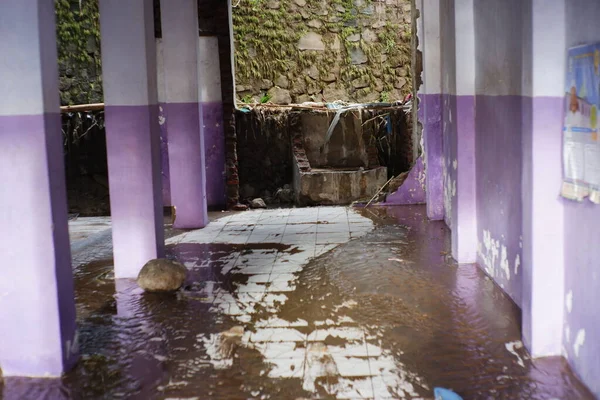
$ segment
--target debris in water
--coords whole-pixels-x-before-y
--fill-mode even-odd
[[[461,400],[463,399],[459,395],[452,391],[447,389],[436,387],[435,389],[434,387],[434,392],[435,400]]]
[[[525,367],[524,363],[522,359],[516,351],[516,349],[520,349],[523,347],[523,343],[520,341],[513,341],[515,342],[510,342],[505,344],[506,349],[511,353],[517,358],[517,362],[520,366],[524,368]]]

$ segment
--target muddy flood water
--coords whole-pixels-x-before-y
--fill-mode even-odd
[[[143,294],[133,281],[112,279],[112,259],[94,259],[76,268],[75,273],[81,359],[75,368],[61,380],[6,379],[0,399],[349,399],[433,399],[433,387],[448,387],[467,399],[593,399],[560,358],[532,361],[520,341],[520,312],[513,302],[475,266],[456,266],[450,258],[449,232],[442,222],[427,222],[424,206],[407,206],[332,213],[313,219],[308,212],[281,211],[255,218],[228,216],[228,221],[201,233],[170,232],[167,256],[180,260],[190,269],[187,285],[175,295]],[[330,242],[319,238],[344,238]],[[259,235],[261,240],[242,240]]]

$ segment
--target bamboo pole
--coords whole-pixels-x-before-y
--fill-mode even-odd
[[[103,110],[106,104],[102,103],[94,103],[92,104],[86,104],[66,106],[62,106],[60,107],[61,113],[75,112],[88,111],[94,111]]]

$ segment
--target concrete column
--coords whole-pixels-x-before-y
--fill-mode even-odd
[[[0,180],[0,252],[4,262],[0,270],[0,368],[5,376],[43,376],[58,377],[76,362],[78,344],[76,332],[74,296],[67,216],[67,208],[59,102],[54,2],[45,0],[7,0],[0,2],[0,52],[3,58],[0,64]]]
[[[219,46],[217,37],[199,37],[199,95],[201,106],[201,112],[202,130],[205,143],[206,159],[206,190],[208,206],[221,207],[226,205],[225,184],[225,143],[223,121],[223,110],[221,86],[221,73],[219,59]]]
[[[564,215],[563,202],[559,196],[562,176],[562,143],[561,128],[563,124],[564,107],[565,51],[565,0],[548,3],[542,0],[533,0],[531,19],[525,23],[531,26],[529,34],[531,41],[530,54],[523,56],[528,62],[524,83],[531,91],[532,97],[524,101],[523,160],[523,293],[522,307],[524,341],[534,357],[560,355],[564,312]]]
[[[455,0],[455,46],[456,78],[456,108],[455,112],[456,128],[456,137],[454,153],[456,157],[452,162],[450,172],[455,173],[456,187],[456,196],[452,230],[452,257],[460,263],[475,263],[477,256],[477,225],[476,200],[475,134],[475,34],[473,0]]]
[[[158,118],[156,56],[152,2],[147,0],[100,0],[100,12],[104,94],[106,109],[106,128],[115,271],[115,278],[135,278],[147,260],[164,256],[164,234],[161,197],[160,138]]]
[[[444,219],[443,176],[443,159],[442,120],[441,105],[442,101],[441,88],[440,22],[439,0],[423,0],[421,13],[423,20],[423,36],[419,38],[423,41],[423,92],[420,96],[421,100],[420,106],[422,110],[423,135],[426,169],[426,184],[427,214],[430,219],[439,220]]]
[[[198,72],[199,37],[197,0],[161,0],[162,44],[165,89],[164,122],[168,137],[169,166],[171,203],[176,209],[175,228],[201,228],[208,224],[206,190],[206,177],[204,139],[201,131],[200,118]]]
[[[164,110],[165,100],[166,95],[165,90],[164,61],[162,48],[162,39],[157,39],[156,43],[157,47],[157,87],[159,107],[160,143],[161,141],[161,168],[162,182],[163,206],[171,206],[170,183],[169,159],[168,150],[168,134],[165,123],[166,121]]]

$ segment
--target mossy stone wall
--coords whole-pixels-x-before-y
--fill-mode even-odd
[[[306,101],[331,101],[340,100],[366,102],[399,100],[412,91],[411,62],[411,0],[241,0],[233,7],[236,89],[238,101],[249,102],[300,103]]]

